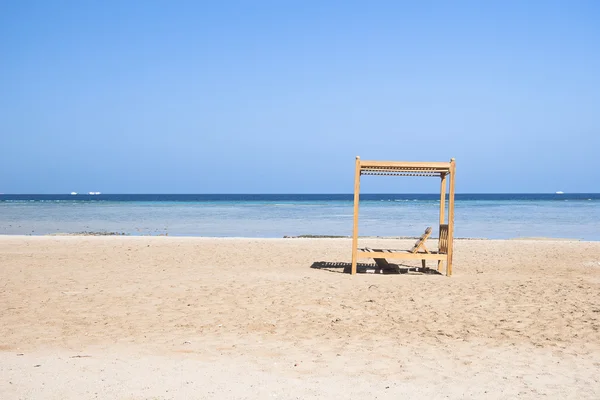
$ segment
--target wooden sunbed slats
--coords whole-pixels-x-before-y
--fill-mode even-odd
[[[448,251],[448,225],[446,224],[441,224],[440,227],[438,248],[440,253],[442,253],[446,254]]]
[[[430,235],[432,231],[432,227],[427,227],[425,231],[419,238],[411,249],[410,251],[411,253],[415,253],[422,247],[423,247],[425,242]]]

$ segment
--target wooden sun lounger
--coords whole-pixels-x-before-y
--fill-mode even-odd
[[[394,267],[386,259],[409,259],[422,260],[422,267],[426,268],[426,260],[435,260],[442,261],[447,259],[448,227],[447,223],[440,225],[440,236],[438,246],[438,251],[429,251],[424,244],[432,232],[432,228],[428,227],[422,235],[418,239],[410,250],[381,249],[365,248],[358,249],[359,257],[368,257],[374,259],[378,267],[384,269],[388,269]]]

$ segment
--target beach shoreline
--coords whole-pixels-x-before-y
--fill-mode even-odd
[[[514,397],[597,398],[600,393],[600,299],[600,242],[545,240],[455,240],[454,276],[409,273],[400,275],[344,274],[340,266],[350,262],[351,239],[310,238],[286,239],[129,236],[0,236],[0,377],[0,398],[117,398],[121,399],[236,398],[415,398]],[[360,239],[359,245],[410,248],[414,240],[376,239]]]
[[[250,240],[255,239],[273,240],[288,239],[351,239],[351,236],[328,235],[313,235],[309,234],[293,236],[284,235],[283,237],[255,237],[233,236],[204,236],[157,234],[133,235],[122,232],[113,232],[91,231],[89,232],[60,232],[47,234],[33,235],[11,234],[0,234],[0,238],[21,237],[136,237],[140,238],[159,237],[180,238],[201,239],[237,239],[241,240],[246,239]],[[480,237],[455,237],[454,240],[463,241],[495,241],[499,240],[536,241],[565,241],[588,242],[599,242],[596,240],[587,240],[578,238],[537,236],[533,237],[523,237],[517,236],[504,239],[499,239]],[[418,236],[359,236],[359,239],[376,240],[415,240],[419,238]],[[434,235],[428,239],[437,241],[438,237]]]

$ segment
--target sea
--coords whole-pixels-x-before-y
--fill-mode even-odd
[[[21,235],[37,235],[87,233],[111,233],[129,235],[280,238],[286,236],[351,236],[353,221],[353,194],[159,194],[27,195],[5,194],[0,196],[0,234]],[[565,194],[457,194],[455,204],[455,237],[497,239],[544,237],[595,241],[600,240],[600,193]],[[420,235],[428,225],[434,227],[438,224],[439,194],[361,194],[359,217],[359,236],[414,237]]]

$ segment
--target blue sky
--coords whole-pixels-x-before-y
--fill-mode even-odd
[[[0,193],[59,193],[97,191],[111,193],[351,193],[355,155],[365,159],[442,161],[457,158],[457,192],[600,192],[597,175],[600,168],[600,1],[405,2],[363,1],[205,1],[0,1]],[[430,179],[366,177],[362,189],[368,192],[436,192],[439,181]]]

